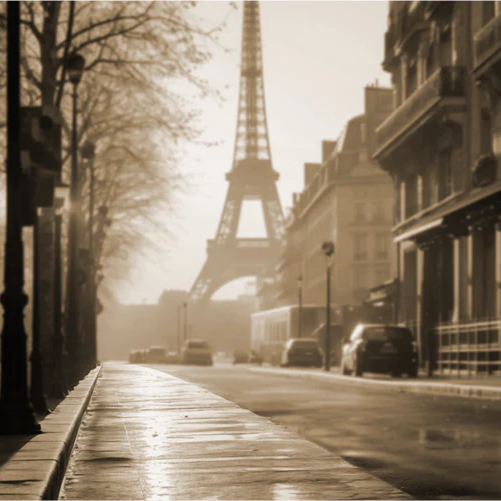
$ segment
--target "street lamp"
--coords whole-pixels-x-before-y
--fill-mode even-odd
[[[331,301],[330,294],[331,284],[330,286],[331,275],[331,271],[332,257],[334,253],[335,249],[334,243],[331,241],[324,241],[321,248],[323,252],[327,259],[326,272],[326,306],[325,349],[325,371],[330,371],[330,305]]]
[[[187,327],[188,329],[187,321],[188,323],[187,316],[187,302],[185,302],[183,303],[184,315],[184,322],[183,331],[184,329],[183,340],[186,341],[187,339]]]
[[[4,319],[1,337],[1,385],[0,408],[0,434],[32,434],[41,432],[28,397],[26,342],[27,337],[24,326],[24,309],[27,303],[27,297],[23,290],[24,282],[24,274],[21,208],[21,186],[20,128],[20,2],[7,2],[7,163],[6,175],[7,189],[7,204],[4,283],[5,289],[1,297],[1,302],[4,308]]]
[[[53,355],[52,379],[49,393],[52,397],[59,398],[63,398],[66,394],[68,389],[66,384],[65,363],[65,354],[64,339],[62,329],[62,274],[61,241],[62,215],[68,204],[69,186],[60,182],[55,188],[54,208],[55,210],[55,232],[54,236],[55,242],[54,285],[54,308],[52,345]]]
[[[69,80],[73,85],[73,110],[71,154],[72,152],[70,195],[71,206],[68,233],[69,245],[67,289],[68,296],[66,320],[66,335],[69,358],[69,384],[73,387],[77,384],[81,376],[82,362],[79,352],[79,310],[78,255],[79,251],[78,222],[81,215],[79,178],[78,173],[77,104],[77,88],[82,76],[85,65],[85,59],[80,55],[74,52],[67,59]]]
[[[178,305],[177,308],[177,339],[176,337],[177,343],[177,348],[178,356],[180,356],[181,352],[181,305]]]
[[[88,297],[90,308],[89,324],[88,361],[89,370],[95,367],[97,362],[97,338],[96,299],[95,270],[95,264],[93,238],[94,234],[94,170],[95,144],[87,140],[81,148],[81,154],[83,159],[87,160],[89,171],[89,205],[88,228],[89,261],[88,276]]]
[[[298,276],[297,280],[298,298],[298,338],[301,338],[302,332],[302,279],[303,281],[302,276]]]

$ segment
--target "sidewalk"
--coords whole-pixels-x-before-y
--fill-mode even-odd
[[[147,367],[110,362],[104,365],[77,440],[61,494],[61,499],[267,499],[411,499],[406,494],[289,431],[198,386],[173,376]]]
[[[357,377],[341,375],[338,367],[332,368],[330,372],[326,372],[322,369],[283,368],[271,367],[256,367],[248,369],[251,371],[270,374],[283,377],[299,377],[317,380],[359,385],[374,385],[400,391],[427,394],[435,394],[493,400],[501,400],[501,377],[497,376],[472,378],[458,378],[439,375],[434,378],[427,378],[421,375],[418,379],[392,378],[388,376],[380,375]]]
[[[41,421],[42,433],[35,435],[0,435],[0,500],[5,499],[13,500],[18,499],[30,500],[51,499],[57,499],[58,494],[80,424],[96,381],[99,375],[100,367],[92,371],[53,411]]]

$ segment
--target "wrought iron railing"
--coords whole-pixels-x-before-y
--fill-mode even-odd
[[[438,350],[438,369],[442,372],[446,371],[459,374],[475,374],[482,373],[486,374],[501,373],[501,319],[489,319],[466,322],[464,323],[454,322],[442,323],[435,328]]]
[[[464,67],[444,67],[438,69],[407,99],[376,129],[376,137],[379,148],[381,148],[391,140],[397,137],[443,97],[463,97],[465,93],[466,72]]]
[[[501,15],[498,15],[486,24],[474,37],[474,49],[475,67],[477,67],[486,61],[490,57],[501,49]]]

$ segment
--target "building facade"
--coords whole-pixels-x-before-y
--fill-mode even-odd
[[[336,248],[332,263],[331,297],[333,305],[349,305],[360,304],[367,297],[369,288],[394,277],[394,255],[390,231],[393,224],[394,201],[392,180],[371,159],[375,144],[375,129],[391,111],[392,99],[391,90],[373,86],[365,88],[365,113],[350,120],[337,141],[323,141],[322,146],[322,163],[305,163],[305,187],[302,193],[294,195],[292,211],[286,226],[286,244],[280,261],[277,267],[279,290],[277,298],[278,305],[295,304],[298,299],[297,277],[302,277],[302,297],[304,304],[324,304],[326,299],[326,258],[321,249],[322,242],[329,240],[335,241]]]
[[[388,29],[385,35],[385,53],[383,66],[392,76],[394,111],[376,130],[377,145],[374,157],[393,179],[396,199],[396,223],[393,229],[399,264],[398,269],[401,285],[399,293],[399,320],[414,328],[420,349],[420,359],[430,372],[436,368],[449,371],[490,372],[500,370],[501,260],[500,206],[501,136],[498,101],[500,96],[501,22],[499,2],[390,2]]]

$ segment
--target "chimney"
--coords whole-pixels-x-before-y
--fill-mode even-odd
[[[321,165],[320,163],[305,163],[304,166],[304,186],[306,187],[311,181],[317,172],[319,172]]]
[[[337,145],[337,141],[329,140],[325,140],[323,141],[322,142],[322,164],[325,164],[328,159],[331,155]]]
[[[375,86],[369,86],[365,87],[365,113],[367,117],[385,116],[389,115],[393,109],[393,90],[390,88],[379,87],[377,82]]]

